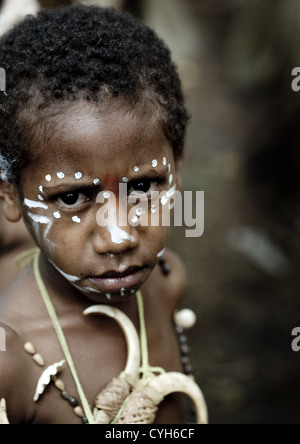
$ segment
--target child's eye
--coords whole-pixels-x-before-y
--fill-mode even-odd
[[[71,208],[80,206],[88,200],[88,198],[85,194],[81,192],[76,191],[74,192],[70,192],[62,194],[57,198],[57,202],[62,205]]]
[[[152,180],[148,179],[141,179],[143,180],[138,180],[130,181],[128,185],[128,194],[137,193],[141,192],[146,194],[149,195],[154,191],[157,189],[157,183]]]

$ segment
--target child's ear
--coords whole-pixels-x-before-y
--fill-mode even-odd
[[[22,217],[20,209],[18,196],[16,188],[13,184],[6,182],[0,181],[0,204],[2,208],[4,214],[7,220],[11,222],[18,222]]]
[[[175,168],[176,174],[175,172],[176,178],[176,189],[179,191],[183,190],[182,189],[182,169],[184,161],[184,157],[182,155],[181,157],[175,160]]]

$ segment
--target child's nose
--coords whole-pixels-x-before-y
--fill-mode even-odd
[[[139,242],[139,236],[137,230],[132,226],[128,222],[127,208],[125,208],[121,205],[119,205],[117,210],[115,207],[108,210],[105,218],[101,210],[97,213],[96,226],[94,233],[93,242],[94,250],[99,254],[122,254],[126,251],[135,248]]]

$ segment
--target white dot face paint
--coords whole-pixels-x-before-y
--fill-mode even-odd
[[[42,193],[44,193],[43,186],[39,186],[39,191]]]
[[[137,166],[135,166],[134,169],[135,172],[139,172],[139,167]]]
[[[133,225],[137,224],[138,220],[139,221],[137,216],[133,216],[131,220],[131,222]]]
[[[165,156],[163,159],[163,165],[166,166],[167,164],[167,160]]]
[[[141,217],[144,213],[145,210],[141,209],[143,208],[138,208],[136,211],[137,216]]]
[[[77,216],[73,216],[72,219],[72,221],[79,224],[80,222],[81,224],[81,219]]]
[[[30,200],[26,198],[24,200],[24,205],[31,209],[35,208],[46,209],[47,211],[48,207],[46,204],[45,204],[41,202],[38,202]]]
[[[59,179],[64,179],[65,178],[65,174],[63,172],[59,172],[58,171],[57,176]]]
[[[46,176],[45,175],[45,179],[48,183],[49,182],[53,179],[52,178],[50,174]]]
[[[44,201],[44,198],[40,195],[38,195],[38,199],[41,201]]]
[[[170,174],[169,179],[169,184],[172,184],[173,180],[173,174]]]
[[[157,211],[157,205],[153,204],[151,208],[151,211],[154,215]]]
[[[152,167],[156,168],[158,166],[158,162],[155,158],[152,162]]]
[[[77,172],[76,174],[75,172],[75,178],[78,180],[80,180],[83,176],[81,172]]]
[[[100,184],[100,180],[99,179],[95,179],[93,182],[95,186],[98,186]]]
[[[60,219],[62,217],[59,211],[55,212],[54,211],[53,215],[56,219]]]
[[[110,294],[106,294],[106,298],[110,301],[112,300],[112,296]]]
[[[130,180],[126,177],[123,177],[122,180],[123,183],[128,183],[129,181]]]
[[[113,225],[113,226],[108,225],[107,228],[110,233],[112,242],[116,244],[120,244],[124,243],[125,240],[129,241],[133,243],[135,242],[135,240],[134,236],[130,235],[126,232],[117,226]]]

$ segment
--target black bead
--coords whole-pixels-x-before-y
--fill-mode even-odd
[[[187,342],[187,337],[185,335],[181,334],[180,336],[179,334],[179,342],[182,344],[186,344]]]
[[[181,347],[181,353],[183,356],[187,356],[189,354],[190,350],[187,344],[182,344]]]
[[[181,361],[184,366],[189,363],[189,358],[186,356],[182,356],[181,359]]]
[[[64,400],[68,400],[69,399],[69,395],[68,392],[64,391],[61,392],[61,396]]]
[[[183,328],[177,325],[176,326],[176,331],[178,335],[179,335],[183,334],[184,330]]]
[[[87,417],[85,415],[82,419],[83,424],[89,424],[88,421]]]
[[[186,364],[184,367],[184,373],[187,375],[192,375],[193,373],[193,368],[191,364]]]
[[[69,397],[68,400],[70,405],[74,408],[78,406],[79,404],[78,400],[74,397]]]

